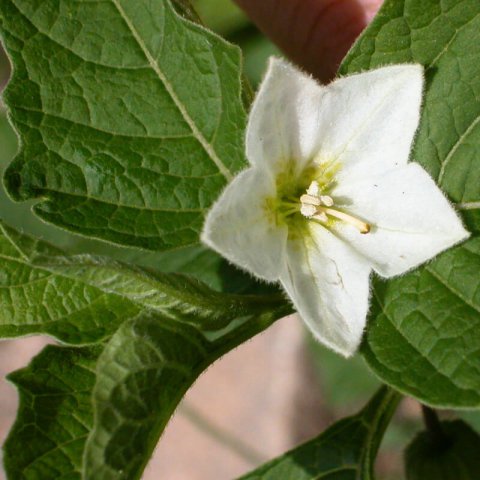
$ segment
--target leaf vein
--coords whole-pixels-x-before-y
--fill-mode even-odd
[[[398,327],[397,329],[395,323],[392,319],[387,312],[385,306],[381,302],[379,297],[374,288],[373,292],[378,304],[386,318],[390,323],[395,330],[406,342],[420,357],[432,368],[435,373],[439,375],[445,379],[456,388],[460,390],[467,391],[472,391],[476,393],[474,390],[464,388],[464,386],[456,382],[451,378],[438,370],[437,366],[421,351],[417,347]],[[403,391],[396,384],[395,388],[399,389],[399,391]],[[407,390],[408,395],[413,392]]]
[[[124,11],[118,0],[111,0],[116,8],[146,57],[150,65],[157,75],[177,107],[185,121],[189,126],[194,136],[199,142],[225,178],[229,181],[233,180],[233,175],[220,159],[213,147],[209,143],[197,127],[195,123],[189,114],[186,108],[180,100],[172,86],[162,71],[157,61],[152,55],[143,41],[140,35]]]
[[[459,137],[456,143],[452,146],[444,160],[441,163],[441,167],[440,172],[438,178],[438,183],[441,184],[444,176],[447,165],[448,165],[458,149],[466,138],[480,122],[480,114],[475,119],[463,133]]]
[[[437,272],[427,265],[425,268],[430,274],[448,290],[453,294],[478,313],[480,314],[480,307],[474,304],[471,300],[466,298],[463,294],[452,286],[453,285],[448,284],[446,280],[440,276]]]

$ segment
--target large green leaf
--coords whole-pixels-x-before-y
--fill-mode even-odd
[[[111,0],[104,2],[61,0],[5,0],[0,3],[0,24],[5,45],[14,66],[14,75],[4,95],[10,117],[22,140],[22,149],[6,173],[6,186],[16,200],[40,199],[33,210],[42,218],[72,231],[122,244],[161,250],[197,243],[204,215],[228,181],[244,166],[243,139],[245,116],[241,98],[240,51],[217,36],[177,15],[168,0],[148,1]]]
[[[469,241],[449,251],[415,272],[390,281],[375,283],[370,321],[363,352],[370,366],[383,381],[430,404],[439,406],[480,407],[480,401],[480,257],[480,49],[480,3],[476,0],[387,0],[378,15],[353,48],[340,69],[343,74],[403,62],[417,62],[425,65],[426,89],[422,118],[412,157],[429,172],[461,212],[468,228],[473,234]]]
[[[317,479],[342,480],[373,480],[374,476],[373,469],[375,459],[381,440],[391,418],[397,407],[400,396],[392,390],[382,387],[366,406],[357,414],[336,423],[318,437],[271,461],[243,477],[242,480],[313,480]]]
[[[480,437],[468,424],[458,420],[451,422],[442,422],[439,427],[443,430],[441,440],[429,431],[421,432],[408,447],[405,454],[406,472],[406,480],[478,480],[480,472]]]
[[[34,479],[80,480],[82,476],[82,457],[86,440],[93,423],[93,416],[91,395],[95,380],[95,368],[98,355],[102,349],[98,347],[68,348],[49,346],[35,358],[28,367],[13,373],[9,377],[19,390],[20,403],[16,421],[4,446],[4,457],[5,469],[10,480]]]
[[[285,303],[280,296],[244,296],[226,295],[215,292],[198,282],[181,275],[157,273],[96,257],[85,255],[66,257],[58,250],[43,242],[36,241],[0,224],[0,257],[2,261],[0,275],[0,337],[15,337],[36,333],[46,333],[68,344],[84,344],[100,342],[111,336],[123,322],[147,314],[174,317],[192,314],[205,326],[220,330],[227,327],[234,319],[275,309]]]
[[[18,386],[20,395],[20,407],[16,422],[5,445],[5,465],[9,480],[58,478],[73,480],[82,478],[90,480],[126,479],[131,480],[139,478],[166,424],[184,394],[201,372],[220,356],[267,327],[283,311],[278,311],[239,318],[221,331],[216,330],[206,322],[204,328],[194,314],[186,315],[183,321],[165,316],[145,315],[125,323],[105,346],[71,348],[49,346],[25,369],[10,375],[10,379]]]
[[[53,247],[20,234],[8,227],[0,226],[0,336],[18,336],[30,333],[47,333],[66,343],[79,345],[96,343],[92,347],[48,349],[26,370],[12,377],[21,390],[21,407],[15,428],[9,438],[5,457],[10,478],[76,478],[84,455],[86,461],[86,479],[138,478],[168,420],[185,392],[203,370],[222,355],[266,328],[277,319],[292,311],[281,296],[241,296],[220,294],[185,276],[161,274],[86,255],[67,257]],[[15,452],[28,436],[30,447],[20,455]],[[90,434],[88,449],[84,452],[86,434]],[[117,476],[124,470],[126,476]]]
[[[86,253],[102,255],[107,255],[117,260],[155,268],[163,272],[174,272],[188,274],[209,285],[212,289],[233,293],[261,292],[269,290],[273,292],[273,287],[260,283],[250,276],[237,269],[213,251],[201,245],[190,246],[164,252],[148,252],[138,249],[122,247],[91,239],[87,239],[52,226],[43,222],[33,215],[30,209],[32,202],[13,203],[0,188],[0,218],[16,229],[44,239],[72,253]],[[17,143],[14,133],[0,108],[0,173],[13,158]]]
[[[60,252],[44,243],[36,242],[0,224],[0,337],[15,337],[36,333],[44,333],[55,337],[64,342],[72,344],[81,344],[97,342],[111,335],[124,320],[137,316],[142,310],[142,306],[93,284],[52,271],[45,266],[34,265],[35,258],[39,255],[60,255]]]
[[[255,333],[266,328],[279,313],[279,311],[242,319],[231,331],[216,331],[206,326],[196,325],[187,318],[182,322],[165,317],[160,321],[152,317],[143,317],[124,324],[112,338],[99,360],[97,368],[97,382],[94,392],[95,418],[94,427],[87,443],[85,458],[85,478],[105,480],[122,479],[133,480],[139,478],[160,434],[183,395],[202,371],[218,357],[249,338]]]

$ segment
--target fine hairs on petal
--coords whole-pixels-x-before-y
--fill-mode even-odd
[[[376,273],[383,277],[388,278],[408,272],[447,249],[468,238],[469,232],[465,230],[457,214],[442,192],[424,169],[414,162],[379,175],[363,176],[354,185],[346,183],[339,187],[339,194],[349,197],[355,197],[358,188],[366,195],[357,197],[351,209],[353,213],[361,216],[366,215],[375,226],[374,234],[363,236],[347,225],[339,224],[336,229],[337,235],[352,246],[355,250],[369,260]]]
[[[265,204],[266,198],[275,194],[272,181],[268,174],[256,168],[250,168],[238,174],[225,190],[210,210],[205,221],[201,238],[202,242],[242,269],[263,280],[271,282],[277,281],[282,264],[285,260],[285,251],[288,232],[286,228],[278,228],[270,219],[266,218]]]
[[[407,272],[469,237],[459,217],[431,177],[417,163],[408,163],[420,116],[424,83],[423,66],[415,64],[391,65],[340,78],[327,85],[321,85],[285,60],[272,58],[251,110],[246,133],[246,153],[251,167],[234,178],[208,213],[202,236],[204,242],[236,265],[261,279],[280,282],[300,315],[319,341],[344,356],[351,356],[359,346],[366,323],[370,294],[369,278],[372,271],[387,278]]]

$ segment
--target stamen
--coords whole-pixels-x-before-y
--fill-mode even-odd
[[[309,194],[305,194],[300,197],[300,199],[301,203],[307,205],[313,205],[317,206],[321,205],[321,201],[320,198],[317,197]]]
[[[328,216],[334,217],[352,225],[356,228],[363,234],[370,233],[371,227],[368,223],[364,222],[357,218],[338,210],[335,208],[329,208],[334,206],[334,201],[332,197],[328,195],[319,195],[320,189],[317,181],[312,181],[306,193],[301,196],[300,199],[301,204],[300,211],[303,216],[325,223],[328,223]]]
[[[317,210],[316,206],[308,204],[303,203],[301,206],[300,211],[303,216],[308,217],[312,217],[316,214]]]
[[[333,200],[330,196],[326,195],[323,195],[319,197],[322,204],[328,206],[326,207],[330,207],[334,205],[334,201]]]
[[[340,211],[334,209],[328,208],[321,208],[327,214],[334,217],[344,221],[354,226],[359,230],[361,234],[366,234],[370,232],[371,228],[369,224],[362,221],[352,216]]]
[[[317,197],[319,193],[319,186],[318,182],[314,180],[311,183],[307,190],[306,189],[307,194],[312,196]]]
[[[319,211],[310,218],[312,218],[320,221],[324,223],[327,223],[328,221],[328,217],[326,213],[322,211]]]

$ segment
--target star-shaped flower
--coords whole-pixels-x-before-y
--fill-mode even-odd
[[[246,138],[246,154],[252,166],[234,178],[208,214],[202,237],[203,241],[238,266],[267,281],[280,281],[300,315],[321,342],[345,356],[351,355],[359,345],[365,325],[369,300],[369,277],[372,269],[383,278],[399,275],[417,266],[468,236],[453,208],[428,174],[417,163],[408,163],[413,138],[419,122],[423,83],[423,71],[420,65],[394,65],[339,79],[324,87],[285,61],[272,59],[250,114]]]

